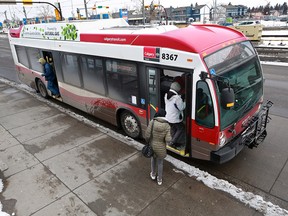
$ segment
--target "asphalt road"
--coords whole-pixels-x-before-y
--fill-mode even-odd
[[[0,34],[0,72],[0,76],[13,81],[18,82],[19,82],[16,72],[15,67],[13,63],[13,59],[12,56],[11,51],[8,40],[3,34]]]
[[[263,65],[264,75],[265,79],[264,88],[264,97],[265,99],[273,101],[274,105],[271,110],[271,114],[272,114],[283,117],[288,118],[288,84],[287,86],[288,78],[288,66]]]
[[[265,65],[263,67],[265,79],[264,90],[265,95],[263,100],[271,100],[274,104],[270,112],[272,119],[268,126],[268,135],[265,141],[256,149],[251,150],[247,148],[242,151],[237,157],[225,164],[219,165],[212,164],[209,162],[197,160],[191,160],[184,159],[186,162],[202,169],[221,179],[225,179],[243,189],[261,195],[267,200],[282,207],[280,208],[288,209],[288,185],[287,181],[288,175],[288,153],[287,142],[288,136],[287,132],[288,128],[288,100],[287,91],[288,71],[286,66]],[[16,73],[7,38],[0,38],[0,76],[19,83]],[[106,124],[95,119],[98,123]],[[74,111],[78,112],[75,108]],[[175,157],[179,158],[176,154]]]

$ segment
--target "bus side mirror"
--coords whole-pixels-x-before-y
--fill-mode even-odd
[[[234,91],[232,88],[229,87],[227,88],[222,89],[221,94],[221,104],[224,109],[229,109],[234,107],[235,96]]]

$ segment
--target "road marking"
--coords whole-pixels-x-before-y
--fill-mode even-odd
[[[0,38],[7,38],[8,36],[8,34],[0,34]]]

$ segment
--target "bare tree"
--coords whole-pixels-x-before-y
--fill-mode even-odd
[[[145,0],[140,0],[136,1],[136,11],[140,11],[138,12],[142,11],[143,17],[143,23],[145,26],[145,18],[146,20],[145,13],[145,6],[144,8],[145,4]],[[134,0],[130,0],[133,1],[135,4],[135,1]]]
[[[134,7],[136,11],[142,11],[142,9],[144,2],[143,4],[144,0],[140,0],[136,1],[134,0],[132,0],[130,1],[134,3]]]
[[[22,18],[24,16],[26,19],[29,13],[30,13],[33,8],[31,6],[30,8],[28,7],[24,7],[24,5],[21,11],[19,8],[15,7],[15,11],[16,10],[18,15],[22,14],[21,15]],[[28,8],[28,10],[26,9]]]
[[[11,15],[11,21],[12,27],[21,20],[19,18],[17,15],[18,15],[15,11],[13,7],[11,9],[9,6],[10,17]]]
[[[44,5],[46,6],[42,6],[38,7],[39,10],[38,15],[39,17],[43,17],[46,22],[48,20],[46,19],[50,16],[53,16],[54,15],[53,12],[52,7],[49,5]]]

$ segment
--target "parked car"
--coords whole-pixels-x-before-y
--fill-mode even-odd
[[[257,25],[261,24],[260,21],[256,20],[257,21],[244,21],[238,24],[239,25]]]
[[[220,21],[216,23],[219,25],[226,26],[233,26],[233,23],[228,23],[224,21]]]
[[[288,22],[288,17],[281,17],[280,20],[282,22]]]

